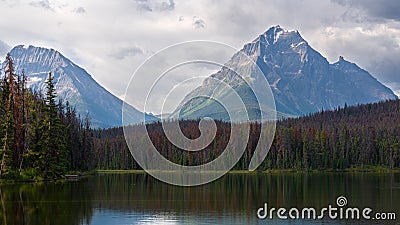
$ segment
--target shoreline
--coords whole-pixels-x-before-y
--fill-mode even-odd
[[[363,168],[352,168],[341,170],[334,170],[330,169],[322,170],[315,170],[293,169],[277,169],[257,170],[253,171],[243,170],[230,170],[225,174],[233,175],[237,174],[244,175],[252,175],[269,174],[273,175],[284,174],[344,174],[379,174],[396,173],[400,173],[400,168],[395,168],[391,169],[383,167],[375,167],[367,166]],[[99,174],[147,174],[146,170],[108,170],[100,169],[98,170],[93,170],[79,173],[79,177],[77,180],[87,177],[92,176]],[[64,177],[59,179],[53,180],[30,180],[8,179],[0,179],[0,184],[28,183],[37,183],[60,182],[67,182],[71,181]],[[174,173],[177,171],[155,171],[154,172]],[[73,173],[71,174],[76,174],[76,171]]]
[[[395,168],[391,169],[382,167],[366,167],[362,168],[352,168],[341,170],[334,170],[330,169],[322,170],[314,170],[292,169],[273,169],[249,171],[247,170],[231,170],[226,173],[228,174],[270,174],[305,173],[315,174],[320,173],[361,173],[359,174],[366,173],[400,173],[400,168]],[[105,170],[101,169],[92,171],[96,174],[133,174],[148,173],[144,170]],[[159,171],[161,172],[169,173],[173,173],[177,171]]]

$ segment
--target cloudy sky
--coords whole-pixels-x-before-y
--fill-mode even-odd
[[[298,30],[311,46],[327,58],[329,62],[335,62],[340,55],[372,73],[377,79],[400,94],[400,0],[331,0],[277,0],[273,1],[207,0],[127,0],[111,1],[89,0],[85,1],[71,0],[66,1],[53,0],[0,0],[0,54],[4,54],[13,46],[20,44],[28,44],[56,49],[85,69],[102,85],[117,96],[123,96],[129,79],[140,64],[154,53],[170,45],[185,41],[196,40],[211,40],[225,43],[239,49],[246,43],[251,41],[270,27],[278,24],[284,28]]]

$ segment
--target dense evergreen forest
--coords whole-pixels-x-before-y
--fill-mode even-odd
[[[269,169],[333,170],[340,170],[352,168],[362,168],[366,166],[377,166],[389,168],[400,168],[400,100],[391,100],[385,102],[340,108],[332,111],[324,111],[299,118],[294,118],[278,121],[275,138],[267,157],[258,169],[262,170]],[[161,123],[155,123],[146,125],[152,141],[162,155],[170,160],[183,165],[197,165],[211,160],[218,156],[225,147],[229,139],[231,124],[221,121],[217,121],[217,136],[214,140],[205,150],[194,153],[179,150],[168,141],[163,133]],[[123,135],[123,131],[121,127],[94,131],[94,138],[95,166],[100,169],[140,169],[131,156]],[[252,122],[247,148],[241,159],[234,169],[247,169],[259,137],[260,125]],[[197,138],[200,134],[198,127],[198,121],[192,120],[188,121],[180,121],[182,132],[189,138]],[[144,134],[137,134],[138,141]]]
[[[23,74],[16,74],[11,56],[7,55],[3,78],[0,84],[0,178],[17,179],[57,179],[72,171],[86,171],[94,169],[141,169],[131,155],[125,140],[122,127],[103,129],[91,129],[89,115],[82,119],[68,103],[56,98],[53,76],[49,73],[45,93],[35,92],[27,88],[27,77]],[[400,168],[400,100],[392,100],[384,102],[340,108],[332,111],[324,111],[299,118],[293,118],[278,121],[275,138],[267,157],[258,169],[338,170],[368,166],[380,166],[388,168]],[[230,136],[230,131],[233,126],[241,126],[217,120],[217,136],[204,150],[188,153],[177,148],[167,140],[160,122],[146,124],[149,135],[154,145],[162,155],[172,161],[182,165],[198,165],[212,160],[219,156],[227,145],[230,138],[243,139],[240,135]],[[260,124],[251,122],[249,140],[244,154],[234,169],[247,169],[253,153],[259,139]],[[199,137],[198,120],[179,121],[183,134],[192,139]],[[135,140],[140,141],[145,134],[137,132]]]
[[[0,171],[0,178],[13,179],[32,179],[39,180],[43,179],[48,180],[60,178],[68,171],[93,169],[94,166],[89,159],[93,158],[92,152],[92,132],[88,118],[82,119],[75,113],[75,109],[70,106],[68,102],[64,104],[61,99],[57,100],[52,74],[50,72],[46,84],[46,89],[45,93],[35,92],[27,88],[27,78],[24,73],[20,74],[15,73],[13,61],[9,54],[7,54],[3,78],[0,84],[0,162],[1,166]]]

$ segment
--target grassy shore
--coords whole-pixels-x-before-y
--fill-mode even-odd
[[[139,173],[146,173],[146,171],[142,170],[95,170],[96,173],[106,174],[109,173],[119,173],[123,174],[128,173],[130,174],[135,173],[141,174]]]
[[[376,166],[366,166],[362,167],[357,167],[341,170],[323,169],[315,170],[293,169],[272,169],[251,171],[245,170],[232,170],[227,173],[230,174],[276,174],[299,173],[400,173],[400,168],[396,168],[392,169],[384,167]],[[96,174],[144,174],[147,172],[143,170],[94,170],[90,171],[83,172],[77,171],[72,171],[67,174],[75,174],[80,176],[78,177],[92,176]],[[34,179],[23,176],[18,177],[20,178],[14,179],[0,179],[0,183],[19,183],[28,182],[32,183],[41,182],[48,182],[48,180],[44,180],[39,177]],[[61,182],[67,179],[64,178],[53,180],[50,181],[54,182]],[[159,171],[162,172],[167,172],[172,173],[175,171]]]
[[[323,169],[315,170],[293,169],[272,169],[251,171],[245,170],[232,170],[227,173],[230,174],[256,174],[265,173],[269,174],[290,173],[392,173],[392,172],[396,173],[400,173],[400,168],[396,168],[392,169],[384,167],[374,166],[365,166],[363,167],[358,167],[341,170]],[[147,172],[143,170],[96,170],[93,172],[103,174],[109,173],[130,174],[138,173],[137,174],[143,173]],[[165,172],[174,172],[172,171],[162,171]]]

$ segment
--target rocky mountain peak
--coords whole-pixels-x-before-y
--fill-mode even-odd
[[[301,37],[300,33],[296,30],[288,30],[281,27],[278,25],[270,28],[264,33],[259,35],[258,37],[251,42],[245,45],[242,50],[244,53],[254,58],[258,57],[261,61],[274,63],[277,64],[285,64],[282,60],[283,57],[287,56],[291,57],[292,56],[300,58],[302,62],[307,61],[307,54],[311,48],[305,40]]]
[[[288,30],[283,28],[278,25],[277,25],[268,29],[265,33],[260,35],[259,38],[262,39],[266,40],[268,43],[269,44],[273,44],[278,42],[280,38],[293,40],[302,39],[298,31],[292,30]]]
[[[28,69],[36,70],[39,68],[32,68],[33,65],[37,66],[43,69],[51,70],[60,67],[66,67],[73,64],[72,62],[65,57],[59,52],[55,50],[41,47],[37,47],[30,45],[18,45],[12,49],[10,53],[12,57],[17,68],[19,68],[19,65],[32,65],[25,68],[25,72],[29,73]]]
[[[346,60],[343,56],[339,56],[339,60],[335,63],[332,64],[332,66],[336,69],[337,69],[348,72],[360,72],[366,74],[368,74],[369,73],[358,66],[358,65],[352,62]]]
[[[286,30],[278,25],[270,28],[251,42],[244,45],[241,51],[250,57],[262,71],[269,83],[274,96],[278,115],[288,116],[299,116],[325,109],[333,109],[345,104],[350,105],[375,102],[398,98],[391,90],[379,82],[370,74],[353,63],[345,60],[341,55],[338,62],[331,64],[320,53],[315,50],[303,39],[298,31]],[[195,118],[206,116],[227,119],[222,111],[216,112],[217,106],[211,102],[205,108],[203,102],[192,100],[193,96],[200,95],[204,93],[213,93],[214,86],[206,83],[187,95],[175,112],[181,112],[182,117]],[[256,82],[256,76],[252,76],[252,70],[247,62],[250,59],[239,54],[235,54],[227,64],[237,71],[244,71],[243,76],[253,78],[252,82]],[[221,71],[212,76],[230,84],[234,87],[241,87],[237,90],[244,94],[251,93],[240,86],[240,79],[227,72]],[[250,103],[253,100],[245,100]]]

